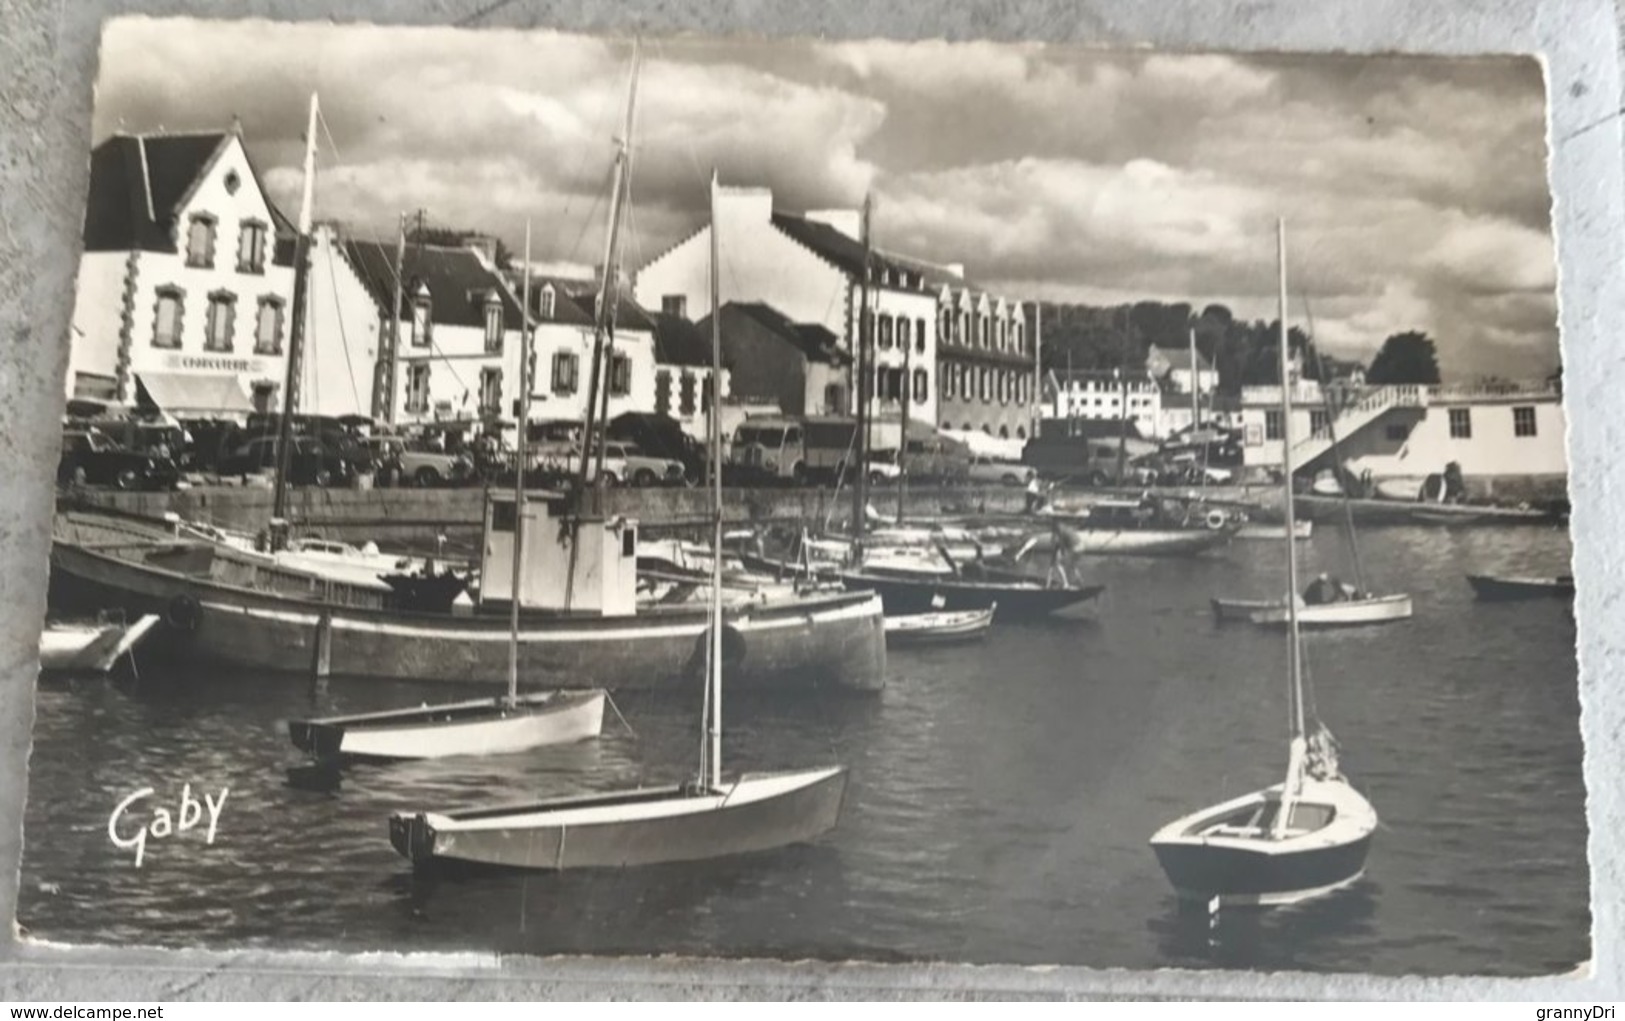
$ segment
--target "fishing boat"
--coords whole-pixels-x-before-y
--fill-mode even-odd
[[[144,615],[132,623],[56,621],[47,623],[41,634],[39,649],[40,669],[47,673],[108,673],[120,660],[131,652],[160,622],[158,615]]]
[[[500,698],[289,722],[288,731],[293,744],[319,761],[352,760],[411,760],[458,756],[505,754],[597,737],[601,732],[606,691],[519,693],[519,635],[521,599],[510,600],[509,658],[506,696]],[[525,488],[517,476],[513,495],[518,509],[513,536],[513,577],[519,577],[524,564]],[[522,335],[527,353],[533,338],[528,314],[530,231],[527,222]],[[521,415],[528,410],[528,357],[521,357],[520,368]],[[518,463],[525,463],[525,430],[519,430]],[[314,137],[316,98],[312,98],[312,129]],[[304,260],[296,256],[296,272],[303,272]],[[308,210],[301,216],[301,229],[308,227]]]
[[[1329,731],[1308,712],[1302,660],[1302,644],[1295,601],[1288,603],[1289,681],[1289,731],[1287,771],[1283,782],[1206,808],[1171,822],[1155,833],[1150,842],[1156,857],[1180,899],[1208,906],[1210,912],[1228,906],[1288,905],[1347,887],[1363,876],[1367,854],[1379,820],[1373,806],[1339,771],[1335,743]],[[1283,432],[1290,433],[1284,225],[1277,226],[1281,257],[1280,332]],[[1298,571],[1296,543],[1285,538],[1288,591],[1297,591]],[[1289,532],[1294,520],[1289,440],[1283,440],[1287,458],[1285,516]]]
[[[722,527],[720,416],[710,417],[713,492],[714,542],[711,624],[706,633],[705,690],[701,715],[702,737],[698,779],[669,787],[613,792],[513,806],[442,812],[398,812],[391,816],[388,827],[392,846],[419,869],[451,864],[548,871],[625,867],[726,858],[771,850],[815,839],[837,826],[846,787],[848,771],[840,765],[722,779],[722,694],[725,615],[720,596]],[[721,371],[720,317],[712,317],[713,369]],[[712,307],[717,307],[718,233],[712,230]],[[712,179],[713,211],[717,180]]]
[[[1109,499],[1096,502],[1080,514],[1066,516],[1054,515],[1053,532],[1073,554],[1172,557],[1193,556],[1227,544],[1241,527],[1240,519],[1217,507],[1203,509],[1193,504],[1179,504],[1148,497],[1140,500]]]
[[[1560,575],[1551,577],[1469,574],[1467,579],[1479,601],[1509,601],[1548,598],[1572,598],[1576,592],[1572,575]]]
[[[896,645],[941,644],[975,640],[985,637],[993,622],[997,607],[996,603],[984,609],[959,611],[937,610],[920,613],[886,617],[885,626],[888,643]]]
[[[1551,510],[1537,507],[1466,503],[1440,503],[1374,498],[1353,498],[1345,496],[1303,496],[1299,498],[1305,515],[1317,521],[1351,513],[1359,524],[1367,526],[1404,526],[1408,525],[1449,526],[1533,525],[1557,523],[1561,518]]]

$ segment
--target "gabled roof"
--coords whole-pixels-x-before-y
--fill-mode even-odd
[[[495,292],[504,309],[504,328],[521,330],[523,321],[518,302],[510,296],[504,280],[486,266],[475,252],[465,247],[407,244],[402,265],[402,315],[406,314],[418,283],[426,285],[433,300],[432,320],[438,325],[484,327],[484,309],[490,294]],[[393,299],[395,246],[373,241],[347,239],[342,242],[344,254],[380,308],[388,309]]]
[[[152,135],[114,135],[92,150],[90,183],[83,237],[85,251],[177,251],[176,215],[179,207],[189,197],[234,136],[224,132]],[[250,160],[250,173],[270,210],[278,242],[275,261],[280,264],[291,264],[291,244],[284,244],[284,239],[294,228],[269,199]]]
[[[850,361],[850,357],[841,347],[835,334],[820,324],[794,322],[776,309],[764,303],[729,302],[723,306],[723,313],[732,312],[749,318],[765,329],[779,336],[796,348],[809,360],[834,365],[842,365]]]
[[[776,212],[771,217],[775,228],[850,276],[859,276],[863,262],[863,247],[861,243],[833,226],[791,214]],[[872,248],[871,258],[878,272],[887,269],[919,278],[919,284],[910,283],[910,288],[924,290],[942,286],[965,287],[974,286],[964,279],[950,274],[941,268]]]
[[[709,368],[712,364],[712,347],[710,334],[699,326],[684,317],[669,313],[657,313],[653,315],[656,363]]]

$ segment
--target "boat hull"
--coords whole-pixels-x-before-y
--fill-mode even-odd
[[[1002,621],[1039,618],[1096,599],[1105,586],[1086,586],[1070,588],[1048,588],[1003,584],[880,577],[864,573],[843,572],[840,577],[849,592],[871,591],[881,597],[887,615],[902,616],[940,611],[980,610],[996,607],[995,620]]]
[[[991,606],[984,610],[927,613],[886,618],[886,632],[888,644],[895,645],[945,644],[979,640],[984,637],[992,625],[996,607]]]
[[[1217,898],[1220,906],[1264,906],[1293,904],[1346,887],[1361,878],[1378,820],[1368,801],[1344,781],[1308,781],[1301,795],[1304,801],[1335,809],[1330,822],[1318,830],[1272,838],[1216,833],[1214,826],[1238,816],[1245,816],[1267,802],[1279,800],[1281,785],[1258,791],[1192,814],[1163,827],[1150,842],[1162,869],[1181,900],[1210,904]]]
[[[418,868],[451,865],[552,872],[572,870],[631,867],[718,859],[763,852],[811,841],[837,826],[849,775],[843,766],[790,773],[747,775],[723,787],[723,794],[693,793],[677,787],[603,796],[592,796],[511,808],[452,813],[395,813],[388,822],[392,846]]]
[[[497,698],[434,707],[289,722],[289,735],[294,745],[319,760],[387,761],[428,759],[467,755],[508,754],[539,747],[589,739],[600,735],[606,695],[601,691],[522,695],[515,706],[506,706]]]
[[[51,601],[56,607],[121,608],[128,614],[155,613],[166,619],[153,651],[186,661],[280,672],[310,672],[319,661],[328,676],[504,685],[508,678],[510,629],[506,616],[429,614],[349,606],[225,585],[57,539],[52,547]],[[843,688],[876,692],[885,684],[885,642],[881,600],[873,595],[835,592],[753,606],[728,620],[730,686],[738,688]],[[707,607],[690,604],[646,610],[626,617],[527,615],[520,622],[518,661],[519,673],[568,688],[649,689],[683,684],[703,672],[703,636],[709,628]]]
[[[1550,512],[1537,509],[1461,504],[1447,504],[1387,499],[1350,499],[1334,496],[1298,495],[1296,499],[1297,509],[1305,518],[1319,522],[1334,522],[1349,513],[1360,526],[1401,525],[1457,526],[1482,526],[1556,523],[1557,517]]]
[[[1413,610],[1411,598],[1405,594],[1393,594],[1364,599],[1322,604],[1300,604],[1297,615],[1299,627],[1328,627],[1360,626],[1393,622],[1410,619]],[[1285,602],[1281,602],[1251,614],[1251,620],[1256,624],[1268,626],[1287,626],[1291,619]]]
[[[1066,545],[1071,552],[1078,555],[1162,556],[1167,557],[1194,556],[1228,543],[1235,534],[1235,527],[1211,529],[1108,529],[1069,527],[1063,533]]]
[[[1575,594],[1573,578],[1533,578],[1468,575],[1467,579],[1479,601],[1508,601],[1553,598],[1572,598]]]

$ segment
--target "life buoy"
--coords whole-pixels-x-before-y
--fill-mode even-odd
[[[195,631],[202,619],[202,609],[197,599],[188,594],[181,594],[170,601],[165,613],[165,620],[170,626],[182,631]]]
[[[1208,512],[1205,519],[1206,527],[1211,530],[1218,530],[1224,527],[1228,520],[1227,516],[1222,510],[1214,509]]]

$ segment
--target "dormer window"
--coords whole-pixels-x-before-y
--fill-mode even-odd
[[[484,309],[485,345],[486,353],[501,353],[503,345],[503,308],[499,297],[493,292],[488,296]]]
[[[548,283],[541,288],[539,299],[539,314],[542,319],[553,319],[556,314],[556,292],[552,284]]]
[[[186,265],[192,268],[213,268],[216,219],[206,214],[192,216],[189,222]]]
[[[241,223],[237,259],[237,272],[242,273],[262,274],[264,270],[264,254],[267,231],[266,224],[257,221],[249,220]]]
[[[417,347],[429,347],[432,342],[432,300],[426,287],[420,285],[412,302],[412,317],[411,344]]]

